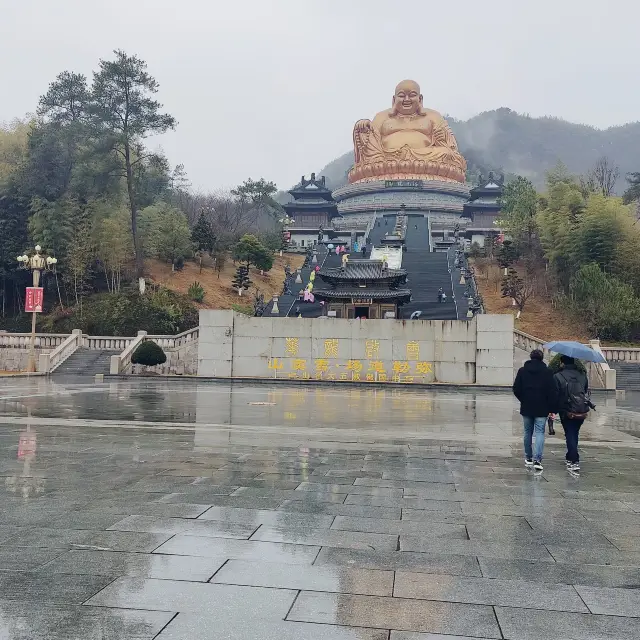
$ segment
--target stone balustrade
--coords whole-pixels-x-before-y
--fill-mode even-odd
[[[197,327],[174,336],[168,335],[147,335],[146,339],[154,341],[157,344],[164,350],[171,350],[178,349],[193,341],[198,340],[199,334],[199,328]]]
[[[105,350],[122,351],[136,338],[132,337],[97,336],[92,336],[84,335],[81,347],[92,350]]]
[[[528,352],[538,349],[543,350],[544,341],[535,337],[518,330],[514,330],[514,346]]]
[[[616,362],[636,362],[640,363],[640,348],[633,348],[617,347],[613,347],[600,347],[601,350],[607,361]]]
[[[74,330],[71,335],[66,338],[61,344],[52,351],[47,353],[41,353],[39,357],[38,372],[46,374],[50,374],[80,347],[83,339],[82,331],[78,330]]]
[[[0,332],[0,348],[30,349],[31,333],[18,333]],[[52,349],[61,345],[69,336],[69,334],[36,334],[35,339],[35,345],[36,349]]]

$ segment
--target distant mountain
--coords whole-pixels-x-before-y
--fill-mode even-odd
[[[629,172],[640,171],[640,121],[602,130],[590,126],[571,123],[555,117],[534,118],[519,114],[507,108],[500,109],[484,112],[465,121],[447,117],[469,166],[469,179],[473,179],[479,172],[486,174],[490,170],[526,176],[539,188],[544,186],[546,172],[562,161],[573,174],[583,174],[590,170],[598,159],[605,155],[621,168],[616,190],[620,195],[626,187],[625,175]],[[346,183],[346,175],[353,163],[353,152],[348,152],[329,163],[319,174],[326,176],[330,188],[336,188]]]

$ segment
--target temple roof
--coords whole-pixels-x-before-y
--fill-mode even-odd
[[[399,278],[407,275],[407,271],[403,269],[383,269],[383,261],[379,260],[357,259],[347,261],[344,270],[340,267],[336,268],[321,269],[318,275],[328,279],[351,280],[370,280]]]
[[[311,199],[316,202],[321,200],[333,203],[334,201],[332,195],[331,190],[326,187],[326,180],[324,176],[317,179],[315,173],[312,173],[310,179],[306,180],[304,174],[301,178],[301,181],[289,191],[295,200],[303,200]]]
[[[474,202],[477,200],[482,199],[486,201],[491,200],[495,202],[499,199],[502,194],[504,181],[504,176],[495,177],[493,172],[489,172],[488,180],[483,179],[482,175],[479,176],[479,184],[470,190],[470,202]]]
[[[342,298],[386,300],[402,300],[408,302],[411,298],[411,291],[406,289],[400,290],[376,289],[375,290],[358,288],[348,289],[314,290],[313,295],[321,299],[331,299]]]

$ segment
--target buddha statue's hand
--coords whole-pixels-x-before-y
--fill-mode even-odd
[[[358,120],[354,126],[354,132],[361,133],[370,133],[371,129],[371,121],[367,119]]]

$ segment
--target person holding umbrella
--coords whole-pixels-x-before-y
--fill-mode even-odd
[[[554,376],[557,395],[557,408],[564,431],[567,446],[566,461],[567,469],[573,473],[579,473],[580,469],[578,446],[580,429],[590,410],[595,409],[595,405],[591,402],[587,376],[575,365],[575,357],[587,361],[605,363],[606,359],[601,354],[586,346],[576,342],[566,341],[549,343],[544,347],[561,354],[560,363],[560,370]]]

